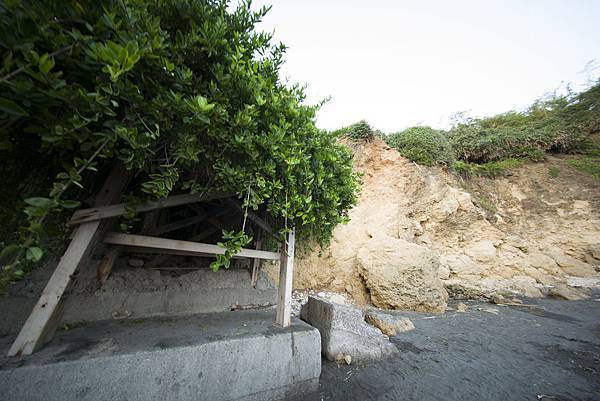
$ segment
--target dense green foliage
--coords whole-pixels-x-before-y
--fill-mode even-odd
[[[449,131],[448,135],[457,158],[465,162],[484,163],[510,158],[542,159],[545,152],[572,152],[582,148],[591,133],[600,129],[600,85],[596,84],[582,93],[551,97],[536,101],[530,108],[523,112],[511,112],[482,119],[474,119],[458,124]]]
[[[419,126],[406,129],[400,132],[388,135],[385,139],[389,146],[397,149],[402,155],[417,163],[429,166],[436,165],[443,165],[447,166],[451,165],[454,159],[453,151],[447,138],[444,133],[426,126]]]
[[[362,120],[349,126],[338,129],[332,132],[333,135],[337,137],[346,137],[351,139],[355,141],[366,140],[372,139],[375,135],[375,133],[371,126],[364,120]]]
[[[562,97],[554,95],[537,101],[524,112],[510,112],[486,118],[476,119],[469,119],[457,124],[447,131],[440,131],[427,127],[415,127],[384,137],[387,143],[398,150],[404,156],[418,163],[426,165],[445,165],[464,175],[479,175],[496,176],[527,161],[543,161],[547,152],[562,153],[579,153],[587,155],[571,162],[572,166],[595,175],[598,160],[593,151],[595,145],[591,138],[594,133],[600,132],[600,82],[584,91],[576,94],[570,92]]]
[[[256,33],[255,26],[268,10],[252,11],[246,2],[233,9],[226,0],[137,0],[77,1],[25,0],[0,3],[0,46],[3,55],[0,70],[0,153],[4,163],[21,167],[23,154],[35,160],[33,175],[52,176],[47,193],[40,192],[25,200],[29,225],[19,232],[19,246],[6,248],[2,257],[24,254],[35,262],[42,254],[37,244],[44,235],[44,221],[50,213],[78,206],[80,197],[97,189],[101,175],[116,159],[137,173],[135,194],[162,198],[173,192],[231,191],[239,195],[253,209],[264,203],[270,218],[283,226],[296,226],[300,234],[327,241],[334,226],[347,219],[347,212],[356,201],[357,182],[349,150],[335,143],[335,136],[314,127],[315,107],[305,105],[301,87],[288,87],[278,79],[285,46],[272,43],[271,34]]]

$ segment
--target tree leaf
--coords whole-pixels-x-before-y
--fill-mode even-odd
[[[42,258],[43,254],[43,250],[38,247],[32,247],[27,249],[26,254],[26,259],[35,262],[37,262]]]
[[[17,104],[11,100],[1,97],[0,98],[0,110],[4,111],[5,113],[21,117],[30,115],[27,111]]]
[[[42,197],[32,197],[24,200],[24,202],[32,206],[45,209],[51,209],[59,205],[56,200]]]
[[[62,201],[61,204],[62,207],[67,209],[71,209],[79,207],[81,203],[79,201],[69,200],[64,200],[66,201]]]

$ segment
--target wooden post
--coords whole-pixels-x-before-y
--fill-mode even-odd
[[[120,254],[121,248],[117,246],[113,247],[105,254],[97,268],[97,278],[100,286],[103,286],[106,282],[112,271],[114,265]]]
[[[87,257],[92,250],[94,242],[105,223],[97,220],[92,222],[81,224],[74,232],[71,242],[60,260],[34,308],[8,352],[8,356],[23,355],[28,355],[34,352],[51,338],[60,320],[60,304],[64,293],[71,282],[71,277],[77,270],[83,259]],[[127,185],[129,180],[129,173],[119,164],[113,168],[101,190],[98,194],[95,202],[96,206],[104,206],[116,202]]]
[[[251,283],[254,289],[255,288],[256,288],[260,266],[261,261],[259,261],[261,260],[257,258],[252,261],[251,279]],[[262,247],[263,240],[262,239],[262,232],[258,227],[256,230],[256,250],[260,250]]]
[[[278,303],[277,308],[276,323],[284,327],[288,327],[291,323],[291,307],[292,289],[293,271],[295,244],[295,229],[293,229],[288,235],[282,246],[280,261],[280,270],[278,294]]]

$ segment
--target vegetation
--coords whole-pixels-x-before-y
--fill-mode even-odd
[[[436,165],[441,165],[450,166],[454,159],[453,150],[447,138],[444,133],[426,126],[416,126],[394,134],[388,135],[385,139],[389,146],[397,149],[402,155],[417,163],[429,166]]]
[[[349,126],[338,129],[332,132],[332,135],[339,137],[346,137],[351,139],[355,141],[366,140],[370,140],[375,137],[375,132],[371,127],[364,119],[358,122]]]
[[[447,131],[441,131],[426,127],[413,127],[398,133],[387,135],[384,140],[391,146],[397,148],[402,155],[418,163],[426,165],[442,165],[451,166],[453,170],[464,175],[479,175],[496,176],[527,161],[540,161],[545,159],[547,153],[581,153],[586,155],[569,162],[576,168],[597,175],[598,157],[593,151],[595,142],[591,138],[594,133],[600,132],[600,83],[596,83],[588,89],[578,94],[570,92],[563,96],[554,95],[537,101],[524,112],[510,112],[482,119],[465,119]]]
[[[600,180],[600,142],[596,137],[596,140],[590,140],[584,150],[578,155],[568,161],[571,166],[578,170],[592,175],[593,179]]]
[[[556,178],[558,177],[560,173],[560,169],[555,166],[550,166],[548,170],[548,173],[551,178]]]
[[[161,198],[176,192],[200,192],[227,191],[236,193],[252,209],[265,204],[269,218],[285,227],[296,226],[300,235],[328,241],[334,226],[347,220],[347,213],[356,201],[357,177],[352,171],[351,152],[336,143],[335,136],[314,127],[316,107],[305,105],[302,88],[283,84],[278,76],[286,47],[272,42],[271,34],[255,32],[255,26],[269,9],[253,12],[247,2],[233,9],[226,0],[130,0],[86,1],[26,0],[0,3],[0,45],[3,54],[0,69],[0,156],[3,160],[2,173],[11,174],[9,194],[1,199],[3,217],[23,206],[28,220],[18,232],[9,223],[0,262],[3,266],[0,284],[21,276],[28,265],[22,259],[37,262],[43,255],[41,243],[48,233],[49,216],[78,207],[85,196],[94,193],[110,165],[117,159],[137,175],[132,195]],[[223,247],[235,249],[251,239],[243,233],[227,233]],[[26,200],[19,192],[26,185]],[[223,259],[213,268],[228,265]]]

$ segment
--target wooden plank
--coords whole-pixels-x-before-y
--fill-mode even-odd
[[[184,256],[197,257],[201,257],[214,258],[215,255],[211,253],[206,253],[190,251],[185,251],[170,249],[164,249],[141,247],[127,246],[129,253],[151,254],[166,255]],[[233,256],[234,259],[241,259],[242,257]],[[151,267],[158,266],[153,263]]]
[[[70,284],[72,275],[76,272],[82,261],[92,250],[94,241],[102,227],[100,220],[88,223],[81,224],[76,230],[68,247],[60,260],[34,308],[8,352],[8,356],[23,355],[29,355],[41,347],[53,334],[60,318],[60,306],[63,294]],[[129,181],[129,173],[119,164],[110,173],[103,187],[96,197],[96,205],[101,206],[117,201]]]
[[[122,247],[117,246],[110,249],[102,259],[97,269],[97,278],[101,286],[105,284],[112,271],[114,264],[118,258]]]
[[[167,198],[156,201],[150,201],[136,207],[136,212],[143,212],[182,205],[196,202],[200,202],[229,196],[231,194],[217,193],[203,195],[197,194],[184,194],[171,196]],[[73,225],[124,215],[126,211],[126,204],[122,203],[87,209],[79,210],[75,212],[68,224]]]
[[[217,245],[170,239],[137,235],[117,233],[110,233],[105,237],[104,242],[109,244],[147,248],[162,250],[173,250],[187,252],[191,254],[209,254],[213,255],[224,254],[225,250]],[[280,257],[279,253],[249,249],[243,249],[235,255],[236,257],[256,258],[268,260],[278,260]]]
[[[291,312],[292,290],[293,270],[295,246],[295,229],[292,229],[282,247],[280,263],[280,271],[278,293],[278,301],[276,319],[276,323],[284,327],[288,327],[291,323]]]

